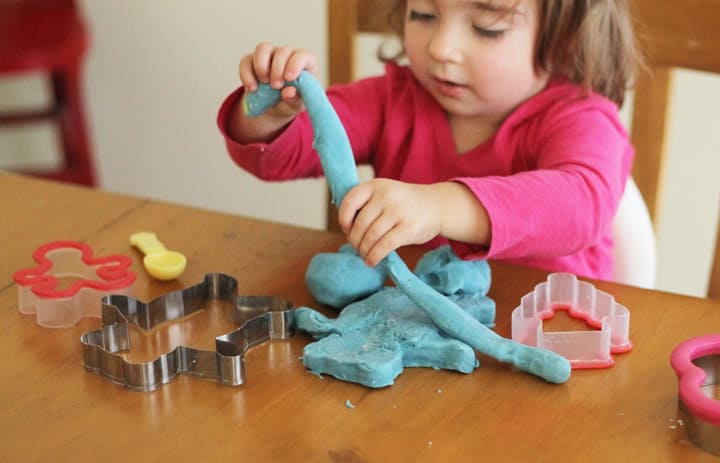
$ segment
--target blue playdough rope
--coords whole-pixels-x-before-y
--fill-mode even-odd
[[[392,252],[382,262],[391,278],[404,293],[428,314],[443,332],[468,344],[478,351],[503,362],[508,362],[523,370],[554,383],[562,383],[568,380],[571,370],[569,361],[560,355],[550,351],[524,345],[502,337],[473,318],[453,302],[430,287],[411,272],[396,252]],[[343,126],[328,99],[323,88],[311,74],[303,71],[297,80],[285,83],[297,88],[305,103],[314,131],[314,147],[318,153],[335,204],[339,206],[347,192],[359,182],[352,149]],[[245,113],[251,116],[257,116],[275,104],[280,97],[280,92],[266,84],[260,84],[258,91],[248,94],[245,99]]]

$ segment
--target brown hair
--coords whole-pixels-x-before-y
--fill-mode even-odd
[[[557,74],[563,74],[586,89],[599,93],[621,105],[636,67],[641,60],[636,46],[628,0],[538,0],[539,24],[535,47],[535,66],[539,69]],[[406,0],[395,0],[388,21],[395,32],[402,35]],[[402,56],[402,51],[389,57],[380,52],[379,57],[384,60],[393,60]]]

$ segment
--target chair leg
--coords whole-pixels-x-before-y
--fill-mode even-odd
[[[90,142],[85,119],[81,83],[81,66],[79,62],[52,73],[51,77],[53,93],[60,110],[59,122],[60,136],[65,165],[62,171],[49,177],[59,180],[89,186],[96,186],[96,180],[93,156],[90,147]]]

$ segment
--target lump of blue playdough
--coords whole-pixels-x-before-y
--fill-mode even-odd
[[[491,283],[491,275],[488,263],[484,260],[464,261],[455,254],[450,246],[443,246],[425,254],[417,263],[414,272],[419,278],[434,289],[445,295],[474,294],[486,295],[489,290]]]
[[[464,342],[444,335],[426,312],[416,304],[399,288],[390,287],[372,291],[370,296],[345,307],[336,319],[330,319],[310,308],[299,308],[296,313],[297,328],[310,333],[320,340],[306,346],[303,355],[303,364],[314,373],[331,375],[337,378],[362,384],[371,387],[389,386],[405,367],[428,367],[454,370],[465,373],[471,372],[478,364],[472,347]],[[447,246],[425,254],[415,269],[438,291],[453,301],[471,317],[486,326],[493,326],[495,317],[495,303],[486,295],[490,282],[490,268],[485,261],[461,261]],[[338,279],[331,266],[311,265],[306,274],[309,280],[330,282],[315,287],[314,295],[320,301],[332,298],[339,300],[353,300],[358,293],[353,274],[364,275],[371,269],[359,258],[345,269],[347,273]],[[357,254],[343,246],[335,256],[344,259]]]
[[[387,277],[385,270],[382,266],[369,267],[349,244],[345,244],[335,253],[319,253],[313,257],[306,272],[306,284],[316,300],[328,306],[340,309],[353,302],[368,296],[382,288]]]

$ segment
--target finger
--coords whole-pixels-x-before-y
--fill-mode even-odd
[[[358,253],[364,258],[368,257],[370,253],[385,236],[388,233],[396,226],[396,222],[389,214],[383,213],[376,218],[370,226],[368,226],[357,248]]]
[[[296,88],[292,86],[288,86],[283,88],[281,92],[281,96],[284,101],[292,105],[299,100],[299,96],[298,92]]]
[[[365,238],[367,231],[382,213],[382,209],[370,201],[362,207],[357,214],[348,235],[348,241],[355,249],[359,251],[361,243]]]
[[[296,50],[288,46],[284,46],[276,49],[273,56],[270,71],[270,83],[273,88],[280,89],[285,85],[285,74],[289,59]]]
[[[243,86],[250,92],[256,91],[258,87],[257,79],[253,70],[252,62],[253,58],[252,55],[247,55],[242,58],[239,64],[239,76]]]
[[[275,50],[275,47],[272,43],[264,42],[257,46],[253,55],[253,67],[255,74],[260,81],[266,83],[270,83],[270,70],[271,64]]]
[[[292,87],[285,87],[282,91],[282,101],[286,107],[285,112],[289,115],[296,115],[301,112],[305,109],[303,101],[299,93],[296,88]],[[290,95],[290,97],[286,97],[286,93]]]
[[[352,188],[345,196],[338,210],[338,222],[342,230],[345,234],[349,233],[358,212],[369,200],[371,196],[371,191],[365,183]]]
[[[298,78],[302,70],[306,70],[314,75],[315,73],[317,65],[317,59],[314,53],[300,49],[295,51],[290,58],[287,64],[285,72],[285,80],[293,80]]]
[[[374,244],[374,246],[369,250],[364,258],[366,265],[373,267],[377,265],[389,254],[394,251],[399,247],[403,245],[402,238],[402,227],[397,226],[383,235],[382,239],[381,239]]]

